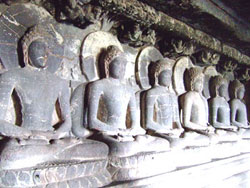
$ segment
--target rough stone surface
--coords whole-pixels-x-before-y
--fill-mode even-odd
[[[139,53],[136,60],[136,69],[135,67],[136,73],[135,72],[137,81],[141,88],[141,89],[145,90],[150,88],[150,84],[149,77],[150,73],[149,72],[149,67],[150,63],[153,63],[159,60],[163,59],[163,57],[159,51],[154,47],[153,46],[150,46],[143,48]]]
[[[41,168],[28,170],[15,170],[1,171],[2,177],[1,175],[0,186],[4,187],[8,187],[12,186],[16,187],[29,186],[34,186],[45,185],[60,182],[59,184],[68,180],[71,184],[76,183],[72,180],[77,179],[91,179],[91,176],[97,176],[94,178],[105,176],[106,180],[102,182],[98,182],[94,183],[93,188],[97,184],[105,185],[110,182],[110,177],[105,168],[108,164],[106,160],[98,161],[72,164],[60,165],[53,166],[53,165]],[[75,186],[70,186],[73,187]]]
[[[177,95],[181,95],[181,94],[185,93],[186,90],[184,80],[184,74],[185,70],[194,66],[191,60],[187,57],[182,57],[178,60],[177,60],[173,68],[173,85],[174,89],[177,94]]]

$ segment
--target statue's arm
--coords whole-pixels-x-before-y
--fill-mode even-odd
[[[174,113],[173,120],[176,124],[178,128],[179,129],[183,129],[180,122],[179,109],[178,99],[175,95],[173,99],[173,103]]]
[[[72,124],[71,120],[70,103],[70,92],[68,84],[64,83],[62,85],[61,91],[58,98],[60,106],[61,113],[61,117],[63,122],[60,127],[55,131],[59,133],[64,133],[69,134],[69,133],[71,129]]]
[[[209,101],[209,121],[211,125],[215,128],[220,129],[235,129],[235,126],[226,125],[217,121],[218,111],[218,107],[216,105],[216,101]]]
[[[11,98],[12,93],[14,89],[15,83],[14,78],[13,78],[8,74],[2,74],[0,77],[0,135],[8,137],[21,138],[26,138],[30,136],[31,135],[31,131],[7,122],[5,119],[6,114]]]
[[[187,94],[184,96],[183,107],[183,125],[184,127],[189,129],[192,130],[197,130],[202,131],[207,130],[207,127],[194,123],[190,121],[191,117],[192,113],[191,115],[192,105],[192,100],[196,100],[191,98],[193,97],[192,96]]]
[[[6,77],[4,73],[3,75],[0,76],[0,119],[3,120],[5,119],[6,113],[9,105],[10,99],[11,101],[11,96],[14,89],[15,81],[12,80],[11,77],[8,76],[8,73]]]
[[[208,103],[206,98],[202,96],[202,98],[204,102],[205,106],[206,118],[206,122],[209,122],[209,110]]]
[[[209,121],[212,126],[216,128],[222,128],[220,129],[228,128],[229,125],[227,126],[222,123],[221,123],[217,121],[218,107],[214,106],[215,104],[212,102],[213,103],[209,104],[209,114],[210,112],[209,117],[210,121]]]
[[[7,122],[8,121],[2,120],[0,120],[0,135],[2,136],[14,138],[27,138],[31,136],[32,134],[33,133],[29,130],[12,124]]]
[[[89,87],[89,91],[88,108],[88,125],[90,129],[93,129],[104,132],[107,131],[114,131],[115,129],[114,127],[110,126],[105,123],[101,122],[103,121],[98,120],[97,116],[98,112],[99,102],[101,95],[101,91],[99,87],[94,83]]]
[[[156,100],[156,96],[152,95],[149,93],[148,92],[146,96],[145,115],[146,129],[148,129],[156,131],[161,129],[161,127],[158,123],[154,122],[153,118],[154,114],[154,107]]]
[[[128,105],[130,112],[131,116],[132,128],[136,128],[137,126],[140,127],[140,124],[138,122],[137,113],[137,109],[136,100],[135,96],[133,92],[131,92],[131,95],[130,100]]]
[[[138,120],[138,116],[136,115],[139,115],[137,107],[135,94],[133,93],[135,92],[131,91],[131,95],[130,100],[128,106],[130,111],[131,119],[131,134],[137,135],[140,134],[145,134],[146,131],[142,128],[139,121]]]

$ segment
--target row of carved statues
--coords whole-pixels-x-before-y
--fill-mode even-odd
[[[83,124],[72,125],[69,83],[46,70],[47,66],[47,57],[50,52],[43,39],[43,34],[31,33],[23,38],[23,52],[25,67],[7,71],[0,75],[0,133],[3,138],[1,142],[1,169],[8,170],[37,167],[41,165],[52,163],[56,164],[106,159],[108,155],[118,157],[126,157],[145,152],[161,152],[168,151],[172,147],[203,146],[222,141],[234,141],[240,138],[250,138],[246,107],[242,100],[244,96],[245,88],[238,80],[231,81],[229,88],[231,99],[229,103],[226,99],[228,88],[228,81],[220,76],[213,77],[210,81],[211,98],[207,101],[202,95],[204,76],[199,67],[193,67],[185,71],[185,81],[187,92],[180,96],[176,95],[171,88],[172,78],[172,69],[167,60],[162,60],[152,63],[150,73],[154,83],[152,88],[136,94],[124,78],[127,61],[124,52],[115,53],[104,58],[103,65],[105,72],[105,78],[89,83],[85,88],[83,96],[78,97],[84,99],[81,116]],[[11,99],[16,113],[15,124],[6,121]],[[52,116],[55,105],[60,121],[57,125],[52,125]],[[78,137],[89,138],[93,140],[82,139]]]

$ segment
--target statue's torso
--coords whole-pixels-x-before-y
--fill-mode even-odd
[[[191,109],[191,114],[190,121],[197,124],[201,125],[206,126],[207,122],[207,108],[206,99],[199,94],[198,92],[192,91],[187,93],[190,95],[187,95],[186,100],[190,100],[192,104]]]
[[[50,130],[54,130],[51,124],[53,111],[61,89],[61,84],[62,80],[51,74],[47,72],[43,71],[25,69],[17,70],[13,80],[15,83],[14,89],[16,90],[18,96],[19,96],[22,109],[22,126],[28,129],[45,131]]]
[[[155,102],[156,102],[155,104],[157,112],[157,123],[158,123],[163,126],[167,126],[169,128],[173,128],[174,119],[175,113],[175,106],[177,102],[178,101],[173,101],[177,99],[176,98],[173,93],[172,93],[168,91],[164,88],[160,88],[154,92],[157,93],[157,98]]]
[[[129,102],[132,95],[132,91],[129,87],[122,83],[118,84],[113,82],[108,79],[104,79],[97,82],[99,90],[100,88],[101,96],[101,100],[103,100],[105,106],[107,111],[107,122],[104,122],[110,125],[119,128],[126,129],[126,116]]]
[[[232,109],[230,110],[235,110],[236,113],[235,120],[240,123],[246,126],[248,125],[247,115],[247,111],[246,106],[241,100],[237,99],[234,99],[231,101],[230,102],[231,105],[230,105]]]
[[[210,102],[211,107],[210,110],[215,110],[217,109],[216,119],[217,121],[226,125],[230,125],[230,108],[228,102],[224,99],[226,98],[220,97],[216,97],[212,99],[211,100],[211,104]]]

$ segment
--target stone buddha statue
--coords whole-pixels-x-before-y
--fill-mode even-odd
[[[237,131],[237,127],[235,126],[231,126],[230,119],[230,108],[228,103],[226,99],[228,90],[228,84],[226,79],[225,79],[221,76],[216,76],[212,78],[210,88],[211,98],[209,101],[209,123],[214,127],[217,129],[233,131]]]
[[[216,132],[222,139],[230,141],[231,140],[237,140],[237,135],[236,133],[238,129],[235,125],[231,125],[230,120],[230,108],[228,103],[226,99],[228,90],[228,83],[226,79],[225,79],[221,76],[216,76],[211,79],[210,83],[210,88],[211,98],[209,101],[209,122],[212,126],[216,128]]]
[[[108,148],[105,144],[94,141],[79,139],[71,137],[70,96],[69,85],[67,81],[61,79],[51,72],[47,71],[47,61],[50,54],[45,36],[49,36],[47,32],[41,28],[36,27],[23,37],[23,51],[25,67],[11,70],[0,75],[0,120],[1,124],[0,129],[0,135],[4,138],[1,143],[2,150],[0,155],[1,159],[0,164],[2,170],[7,170],[29,168],[38,168],[46,164],[67,164],[97,159],[107,159]],[[20,113],[16,116],[20,116],[21,122],[19,126],[5,121],[6,117],[6,113],[13,93],[16,93],[21,108]],[[59,122],[55,125],[52,124],[52,116],[55,105],[59,113]]]
[[[154,82],[154,86],[146,92],[145,103],[145,111],[144,115],[145,123],[145,128],[148,130],[153,131],[153,134],[157,133],[166,138],[170,141],[171,145],[175,139],[179,138],[184,129],[182,127],[180,123],[179,115],[179,111],[178,100],[176,94],[171,90],[172,74],[171,65],[164,61],[165,60],[161,60],[153,64],[151,74],[152,72]]]
[[[164,151],[170,150],[168,141],[160,138],[156,138],[145,134],[146,131],[140,126],[138,115],[138,107],[133,89],[126,83],[124,79],[127,61],[124,54],[120,54],[112,58],[108,61],[104,61],[104,63],[106,78],[94,82],[89,86],[88,113],[88,124],[89,128],[99,133],[95,138],[103,141],[109,145],[110,152],[110,156],[123,157],[134,155],[141,152]]]
[[[184,137],[191,138],[198,141],[194,144],[200,145],[199,144],[203,145],[202,143],[204,140],[204,146],[210,143],[208,137],[212,138],[214,134],[215,130],[213,127],[208,124],[208,107],[207,100],[202,95],[204,76],[200,68],[196,67],[192,67],[185,72],[185,83],[187,92],[182,95],[180,99],[181,105],[181,110],[182,120],[183,126],[186,130]]]
[[[245,87],[244,86],[240,81],[236,80],[235,80],[231,82],[229,88],[229,92],[231,100],[230,101],[231,119],[231,123],[233,126],[237,126],[243,134],[243,138],[244,137],[250,138],[249,129],[250,127],[247,116],[247,111],[245,103],[243,101],[245,91]]]

